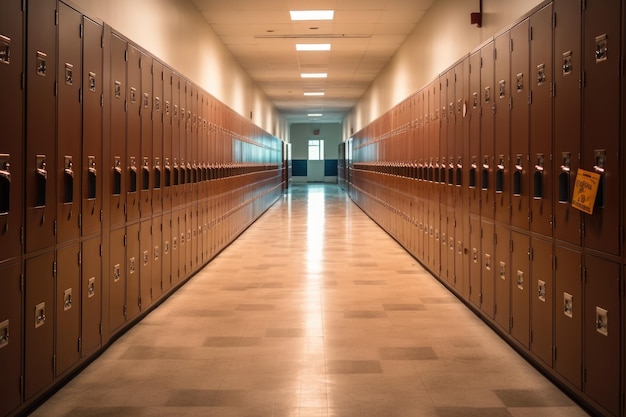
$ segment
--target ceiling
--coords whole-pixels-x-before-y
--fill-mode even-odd
[[[192,0],[217,35],[231,52],[236,60],[266,94],[289,123],[316,122],[340,122],[363,94],[379,72],[383,69],[434,0]],[[334,19],[330,21],[291,21],[289,10],[335,10]],[[296,52],[296,43],[331,43],[331,52]],[[328,72],[328,79],[301,79],[302,72]],[[325,92],[323,97],[305,97],[304,92]],[[308,113],[322,113],[323,117],[307,117]]]

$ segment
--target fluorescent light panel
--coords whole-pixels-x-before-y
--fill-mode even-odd
[[[327,73],[301,73],[301,78],[327,78]]]
[[[324,115],[321,113],[310,113],[306,116],[311,117],[321,117]]]
[[[334,10],[302,10],[298,11],[290,11],[291,21],[315,20],[333,20],[334,16]]]
[[[330,51],[331,49],[331,44],[296,44],[296,50],[299,51]]]
[[[304,96],[323,96],[326,94],[323,92],[304,92]]]

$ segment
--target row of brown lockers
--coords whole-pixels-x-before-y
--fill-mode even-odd
[[[583,15],[578,4],[561,0],[548,5],[497,36],[444,73],[430,85],[392,110],[394,117],[383,116],[354,137],[355,161],[377,161],[396,168],[415,166],[414,172],[440,169],[439,181],[462,186],[463,199],[447,200],[447,205],[466,203],[471,213],[497,222],[618,256],[622,245],[619,196],[621,184],[619,147],[620,117],[619,69],[620,31],[620,2],[587,2]],[[602,178],[593,216],[584,216],[570,207],[577,168],[599,173]],[[608,54],[608,41],[613,47],[614,53]]]
[[[165,144],[178,130],[178,124],[154,118],[151,125],[140,115],[142,137],[113,130],[113,116],[113,100],[117,91],[115,80],[107,83],[112,73],[112,39],[123,37],[113,34],[109,27],[86,17],[69,5],[52,0],[8,1],[0,3],[0,87],[4,93],[0,97],[3,130],[0,151],[0,298],[0,391],[4,392],[0,416],[22,411],[132,322],[129,317],[120,324],[120,296],[112,256],[118,256],[120,248],[127,253],[119,234],[123,234],[133,250],[138,247],[142,251],[135,257],[140,263],[149,252],[146,276],[155,277],[142,283],[142,312],[201,266],[272,204],[280,195],[282,141],[267,134],[213,99],[211,119],[202,122],[203,137],[182,132],[185,142],[172,140],[172,146],[158,144],[161,137]],[[163,149],[163,158],[181,151],[193,164],[177,171],[172,164],[169,175],[164,164],[161,197],[164,206],[151,202],[141,214],[116,225],[111,220],[110,200],[115,200],[116,166],[106,166],[112,135],[124,134],[123,150],[136,144],[150,128],[152,143],[146,137],[145,148],[153,151]],[[182,222],[192,250],[170,279],[168,274],[178,257],[168,266],[165,246],[173,247],[164,240]],[[156,180],[160,170],[148,169],[148,188],[139,169],[136,199],[157,194]],[[131,259],[120,259],[122,272],[128,267]],[[149,56],[127,40],[123,40],[144,56]],[[125,282],[122,297],[126,306],[128,298]],[[148,100],[154,114],[156,97]],[[192,144],[202,143],[202,155]],[[129,286],[131,310],[134,287]],[[198,97],[211,98],[197,88]]]
[[[622,341],[620,262],[610,254],[619,254],[620,209],[619,130],[619,75],[617,54],[608,55],[607,39],[616,43],[615,50],[619,50],[620,2],[588,2],[582,16],[578,5],[556,0],[494,38],[444,73],[441,78],[360,132],[348,146],[354,145],[353,169],[346,174],[351,180],[353,198],[411,252],[468,302],[481,309],[485,319],[499,323],[521,349],[528,349],[543,368],[552,370],[584,399],[607,414],[620,415],[624,371],[620,346]],[[509,310],[501,288],[511,288],[512,303],[516,282],[497,286],[500,272],[493,253],[508,254],[503,246],[517,241],[512,247],[542,248],[540,255],[553,254],[569,266],[585,265],[586,279],[577,298],[579,304],[584,296],[584,326],[578,322],[572,328],[585,336],[567,338],[565,328],[557,329],[565,290],[553,293],[548,314]],[[585,236],[581,239],[581,216],[565,201],[571,198],[575,172],[579,166],[603,174],[600,198],[592,216],[584,216]],[[533,207],[553,216],[554,231],[532,227],[531,215]],[[543,168],[529,157],[543,146],[547,147]],[[534,319],[553,325],[554,333],[525,325]],[[540,273],[545,272],[545,258],[535,259],[529,264]],[[569,251],[579,255],[585,246],[584,262],[567,259]],[[608,115],[597,103],[604,96],[612,108]],[[550,43],[554,29],[554,58],[545,54]],[[606,333],[602,311],[612,311]],[[555,284],[565,265],[556,261]],[[539,280],[532,282],[531,297],[539,293]],[[534,198],[538,178],[544,198]],[[518,274],[505,263],[504,277]],[[553,97],[542,96],[539,87],[547,86]],[[573,352],[585,352],[566,360],[570,342]],[[492,139],[495,150],[482,160],[482,149],[492,149]],[[513,327],[501,312],[513,312]],[[560,347],[553,358],[546,346]],[[507,89],[507,80],[514,80],[514,91]],[[490,102],[496,102],[497,108],[485,104],[485,93]],[[562,275],[581,279],[581,272]],[[534,77],[543,73],[546,77],[540,84]],[[499,204],[492,217],[490,202]],[[583,28],[587,35],[584,46],[580,35]],[[530,253],[521,248],[516,257]],[[521,164],[511,158],[521,154]],[[585,88],[578,84],[585,74]],[[523,81],[517,93],[518,75]],[[494,251],[496,234],[500,247]],[[435,94],[440,84],[442,97]],[[504,96],[500,98],[502,84],[504,80]],[[555,71],[549,69],[553,58]]]
[[[623,394],[622,335],[622,318],[623,292],[622,265],[592,254],[584,254],[574,247],[555,244],[553,240],[514,230],[507,226],[494,224],[473,216],[466,222],[456,219],[453,209],[443,215],[440,234],[434,233],[432,229],[419,226],[415,220],[378,196],[370,181],[358,181],[351,184],[351,196],[355,202],[417,258],[426,264],[451,289],[481,312],[484,318],[495,325],[520,348],[529,352],[533,360],[600,413],[615,416],[623,415],[621,399]],[[428,203],[415,198],[409,204],[428,213]]]
[[[129,42],[114,34],[103,42],[103,27],[61,2],[49,0],[34,0],[29,3],[29,27],[38,27],[37,33],[29,33],[26,58],[26,90],[26,112],[28,116],[26,134],[26,177],[21,169],[23,121],[22,105],[24,98],[21,80],[23,56],[21,48],[23,36],[21,2],[3,3],[3,62],[3,98],[0,102],[6,124],[6,142],[0,150],[0,210],[3,229],[0,233],[0,261],[19,256],[19,246],[14,244],[21,234],[22,190],[17,184],[26,184],[26,209],[25,252],[31,253],[99,232],[102,211],[103,179],[110,171],[113,177],[104,194],[108,196],[112,225],[150,216],[208,195],[210,188],[202,185],[212,178],[276,168],[280,162],[281,141],[265,133]],[[110,115],[111,160],[106,162],[102,152],[103,110]],[[104,86],[104,71],[110,64],[112,80],[111,91]],[[110,57],[102,55],[105,42],[111,51]],[[110,109],[102,109],[106,98],[111,102]],[[57,30],[59,47],[56,53]]]
[[[107,320],[112,335],[120,331],[205,264],[252,223],[282,193],[278,176],[260,182],[246,200],[210,218],[209,202],[205,201],[109,232],[110,253],[104,275],[109,282],[102,282],[102,239],[96,237],[58,247],[52,251],[28,258],[24,263],[3,264],[0,268],[0,367],[3,377],[0,381],[0,390],[3,394],[0,415],[6,415],[17,409],[23,401],[32,402],[56,381],[76,368],[80,361],[94,355],[108,337],[102,334],[102,323]]]

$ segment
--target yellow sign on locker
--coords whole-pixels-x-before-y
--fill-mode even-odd
[[[600,174],[580,169],[578,169],[572,202],[573,207],[587,214],[592,214],[597,193],[600,181]]]

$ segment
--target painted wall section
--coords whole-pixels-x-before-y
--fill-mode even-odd
[[[342,125],[338,123],[297,123],[290,125],[290,142],[292,146],[293,176],[293,182],[299,182],[318,181],[335,182],[337,176],[336,167],[338,156],[338,147],[342,140]],[[325,161],[308,161],[308,141],[311,139],[324,139],[324,155]],[[320,178],[314,178],[313,172],[309,172],[314,168],[318,169]],[[314,135],[313,130],[319,129],[319,135]]]
[[[237,112],[247,118],[252,114],[251,121],[277,137],[287,139],[288,126],[275,107],[235,60],[193,4],[188,0],[74,0],[75,5],[88,15],[100,19],[122,34],[148,51],[172,68],[198,85]]]
[[[345,140],[385,112],[432,81],[442,72],[471,51],[514,22],[543,1],[539,0],[483,0],[483,24],[481,28],[470,24],[470,13],[478,11],[478,0],[437,0],[420,21],[404,43],[344,120],[343,127],[343,139]]]

